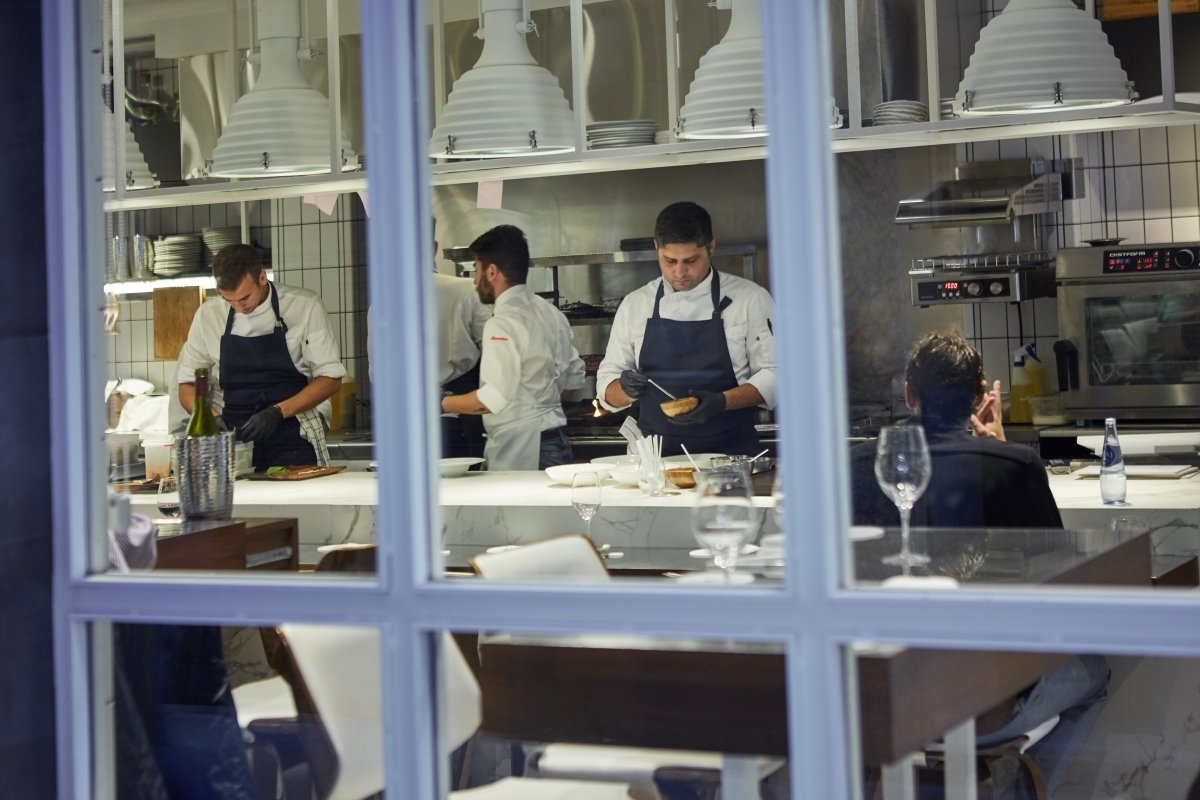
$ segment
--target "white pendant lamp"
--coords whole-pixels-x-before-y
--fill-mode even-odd
[[[686,139],[715,139],[760,136],[767,134],[763,79],[762,42],[759,0],[729,0],[732,13],[729,28],[722,40],[701,58],[694,79],[680,112],[677,128],[678,137]]]
[[[992,115],[1107,107],[1131,103],[1136,95],[1098,21],[1069,0],[1011,0],[1003,11],[984,27],[955,97],[955,108],[965,115]]]
[[[310,86],[301,73],[297,56],[300,34],[300,10],[298,0],[257,0],[257,15],[261,60],[260,75],[253,88],[237,100],[214,150],[210,174],[217,177],[260,177],[316,174],[331,172],[330,123],[331,105],[327,97]],[[358,170],[358,158],[343,135],[339,150],[343,171]]]
[[[116,155],[113,140],[114,131],[119,129],[123,131],[123,142],[125,153],[125,173],[122,183],[126,190],[134,190],[156,188],[159,184],[155,176],[150,173],[147,162],[134,136],[129,123],[125,120],[118,121],[116,115],[102,102],[103,113],[102,126],[102,190],[107,191],[114,191],[116,187],[115,170]]]
[[[573,120],[571,109],[556,78],[534,60],[524,40],[528,25],[522,14],[522,0],[481,0],[483,50],[477,62],[455,82],[429,142],[429,156],[439,158],[492,158],[574,151]]]

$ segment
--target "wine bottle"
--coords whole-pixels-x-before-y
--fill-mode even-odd
[[[194,382],[195,391],[194,404],[191,416],[186,432],[188,438],[211,436],[219,434],[220,430],[209,405],[208,386],[208,368],[196,368],[194,376]]]

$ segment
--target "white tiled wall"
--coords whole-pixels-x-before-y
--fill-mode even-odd
[[[367,308],[365,217],[362,205],[354,195],[341,195],[330,217],[299,199],[254,202],[246,207],[252,243],[268,248],[275,281],[309,289],[323,298],[350,377],[359,382],[358,397],[368,397],[365,317]],[[156,360],[153,351],[153,309],[148,294],[122,297],[116,333],[106,337],[108,378],[135,377],[150,381],[159,389],[166,391],[174,377],[177,362]],[[200,233],[204,228],[241,225],[239,204],[223,204],[135,212],[129,230],[154,236],[178,233]],[[358,424],[366,422],[360,409]]]
[[[1045,237],[1050,249],[1085,246],[1088,239],[1122,237],[1129,244],[1200,241],[1200,166],[1196,160],[1200,145],[1200,126],[1190,125],[965,145],[960,147],[959,158],[966,160],[1027,157],[1082,158],[1085,197],[1066,202],[1063,215],[1049,219]],[[1055,299],[1041,299],[1016,305],[984,304],[964,307],[964,329],[983,354],[988,376],[1002,379],[1007,389],[1008,366],[1012,352],[1024,341],[1035,341],[1045,364],[1048,390],[1053,379],[1053,343],[1057,337],[1057,308]]]

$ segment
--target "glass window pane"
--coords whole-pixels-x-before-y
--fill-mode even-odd
[[[451,779],[462,790],[502,781],[519,794],[521,782],[559,781],[563,793],[608,790],[614,796],[701,797],[721,786],[722,777],[743,795],[778,799],[789,798],[785,760],[788,744],[783,646],[731,641],[677,640],[643,636],[577,636],[458,632],[453,635],[470,668],[466,673],[448,657],[442,671],[449,700],[447,713],[454,746],[466,744],[452,755]]]
[[[1089,798],[1099,796],[1186,796],[1200,769],[1200,761],[1187,745],[1194,702],[1196,660],[1132,655],[997,652],[884,647],[859,642],[848,650],[857,671],[858,736],[861,743],[860,781],[865,797],[882,788],[883,797],[896,796],[897,783],[912,778],[919,793],[963,797],[966,783],[974,785],[980,796],[1031,797],[1038,782],[1054,798]],[[958,778],[973,767],[975,780]]]
[[[92,646],[97,662],[106,666],[95,673],[97,697],[113,698],[113,704],[98,708],[96,746],[102,784],[97,793],[118,797],[146,796],[250,798],[301,795],[367,797],[383,786],[382,739],[379,723],[379,636],[375,629],[296,624],[267,628],[96,623],[92,627]]]

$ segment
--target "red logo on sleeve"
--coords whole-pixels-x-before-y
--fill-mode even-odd
[[[507,337],[493,336],[489,337],[491,341],[495,341],[506,342],[510,340]]]

